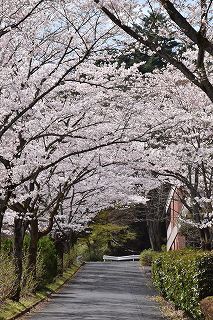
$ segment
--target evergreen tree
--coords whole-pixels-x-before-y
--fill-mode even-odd
[[[148,16],[144,17],[142,22],[142,26],[137,25],[139,24],[134,24],[134,28],[137,33],[141,34],[147,37],[149,41],[153,42],[160,47],[165,49],[169,54],[177,58],[181,56],[185,50],[184,44],[179,42],[175,39],[174,34],[171,32],[169,36],[165,35],[159,35],[159,27],[166,26],[168,21],[164,15],[160,13],[155,12],[151,12]],[[138,68],[142,73],[153,72],[154,69],[160,69],[166,67],[168,62],[164,60],[155,52],[152,53],[147,47],[139,48],[136,47],[134,42],[118,58],[119,65],[124,62],[128,68],[135,63],[144,63]]]

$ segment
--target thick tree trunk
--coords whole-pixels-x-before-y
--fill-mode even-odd
[[[200,233],[201,245],[202,249],[205,250],[210,251],[212,248],[212,237],[211,232],[209,228],[204,228],[206,229],[200,229]]]
[[[161,223],[159,221],[155,220],[152,221],[148,220],[147,223],[148,232],[151,245],[151,248],[155,251],[161,251],[161,247],[163,243],[162,244],[161,227]]]
[[[20,297],[21,288],[21,284],[23,268],[23,249],[24,229],[23,220],[15,217],[14,222],[14,255],[15,275],[15,279],[12,291],[11,298],[14,301],[19,301]]]

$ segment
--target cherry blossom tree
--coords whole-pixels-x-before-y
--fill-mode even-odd
[[[143,176],[144,172],[151,173],[150,182],[156,180],[156,183],[169,183],[181,189],[180,198],[188,212],[181,218],[187,222],[198,228],[200,233],[202,247],[205,249],[211,249],[212,229],[212,172],[212,105],[203,93],[195,89],[191,83],[187,80],[183,81],[180,72],[176,72],[172,69],[167,69],[162,73],[158,73],[147,76],[146,84],[150,89],[150,93],[146,102],[144,101],[143,107],[146,114],[146,122],[148,128],[152,128],[148,134],[149,138],[145,143],[138,143],[135,147],[135,152],[131,166],[134,167],[138,174]]]
[[[98,8],[94,7],[94,1],[56,1],[34,0],[30,2],[23,0],[16,6],[13,1],[6,0],[2,8],[2,17],[0,31],[0,76],[1,115],[0,120],[0,232],[3,225],[12,220],[14,231],[14,257],[16,272],[16,280],[14,284],[13,299],[18,301],[20,294],[20,284],[22,280],[22,251],[24,235],[28,232],[30,236],[29,259],[29,270],[36,276],[36,264],[38,239],[51,232],[60,237],[85,228],[90,220],[102,209],[131,202],[146,202],[145,195],[166,181],[183,189],[182,200],[191,215],[191,222],[199,228],[204,246],[209,247],[212,218],[212,194],[211,131],[207,124],[211,123],[212,106],[208,99],[212,99],[211,86],[211,62],[207,56],[212,54],[210,41],[206,38],[208,31],[205,23],[210,7],[205,12],[201,25],[202,30],[189,29],[189,23],[184,20],[188,29],[184,33],[184,42],[188,38],[199,47],[194,50],[187,50],[181,61],[169,56],[163,49],[153,47],[148,40],[144,39],[134,30],[129,13],[132,12],[138,20],[138,5],[133,1],[123,1],[121,6],[114,2],[117,17],[109,9],[112,2],[108,1],[102,9],[114,22],[141,43],[147,46],[176,67],[180,72],[171,67],[162,73],[141,75],[136,64],[130,68],[112,61],[109,49],[120,40],[120,30],[105,19],[105,15]],[[176,18],[171,14],[175,9],[170,1],[158,1],[169,4],[171,8],[164,6],[177,26],[182,14]],[[193,70],[195,54],[198,55],[197,70]],[[120,17],[129,21],[130,26],[119,22]],[[123,4],[129,4],[129,12],[124,11]],[[194,40],[195,33],[202,41]]]
[[[30,1],[22,1],[17,5],[12,1],[7,0],[2,6],[0,35],[1,49],[1,102],[0,139],[1,150],[0,161],[1,178],[0,213],[0,229],[2,227],[5,211],[12,213],[14,218],[14,229],[15,245],[14,250],[17,279],[15,285],[14,300],[19,298],[22,269],[22,254],[23,238],[27,228],[36,228],[36,219],[45,214],[49,215],[49,224],[42,234],[46,234],[51,230],[53,219],[72,185],[76,183],[81,176],[75,177],[74,171],[77,169],[83,172],[87,164],[87,158],[81,163],[77,160],[79,156],[94,152],[100,148],[118,143],[128,122],[129,114],[124,110],[115,109],[112,96],[106,106],[104,100],[112,90],[115,83],[116,71],[115,67],[104,73],[104,69],[97,71],[96,79],[90,75],[96,59],[105,57],[104,49],[108,47],[108,42],[112,45],[112,36],[118,31],[112,26],[105,23],[102,14],[84,1]],[[55,175],[60,165],[65,166],[62,172],[66,171],[62,184],[60,174]],[[112,80],[111,85],[105,87],[110,71]],[[78,69],[81,65],[91,60],[93,63]],[[97,85],[102,86],[105,92],[98,90]],[[77,162],[74,169],[66,169],[73,166],[73,162]],[[99,76],[103,71],[102,84]],[[96,166],[100,162],[96,156]],[[117,84],[123,81],[124,75]],[[118,106],[122,101],[117,101]],[[114,96],[118,95],[118,90]]]
[[[14,250],[17,279],[15,283],[13,296],[15,300],[19,299],[20,289],[20,283],[22,275],[22,250],[24,234],[29,228],[31,236],[29,262],[29,269],[35,273],[35,264],[38,239],[42,236],[48,234],[52,229],[55,217],[64,201],[69,195],[70,189],[86,175],[100,167],[105,168],[119,159],[118,154],[122,145],[126,145],[138,133],[131,130],[136,127],[134,120],[137,116],[137,110],[133,110],[134,100],[138,99],[138,89],[135,80],[135,76],[131,77],[132,69],[128,70],[123,67],[118,69],[116,65],[105,65],[101,67],[96,66],[92,63],[84,62],[73,72],[72,77],[68,76],[64,82],[62,87],[48,95],[48,99],[42,104],[41,108],[34,107],[15,124],[4,135],[5,140],[1,140],[5,151],[1,169],[2,193],[9,196],[5,205],[5,210],[9,207],[9,213],[13,212],[14,222]],[[106,193],[104,201],[102,186],[102,200],[100,200],[99,209],[112,203],[111,198]],[[40,219],[46,219],[47,223],[44,230],[39,231],[38,225]],[[113,201],[120,200],[122,192],[118,193],[114,189],[114,196]],[[5,158],[9,167],[4,166]],[[107,190],[113,190],[108,185]],[[117,178],[114,173],[113,179]]]
[[[14,161],[19,161],[21,152],[29,142],[28,132],[33,140],[32,134],[39,121],[51,122],[51,112],[64,88],[65,81],[69,74],[69,81],[74,81],[73,73],[79,65],[95,52],[101,52],[107,45],[107,41],[114,33],[114,27],[106,26],[100,14],[95,9],[86,7],[84,1],[72,3],[65,1],[19,1],[18,7],[13,1],[8,0],[2,5],[0,34],[1,48],[1,119],[0,126],[1,154],[0,159],[3,172],[1,184],[2,188],[0,206],[0,227],[2,226],[3,216],[15,185],[13,180],[11,171],[15,171]],[[38,152],[34,149],[36,158]]]

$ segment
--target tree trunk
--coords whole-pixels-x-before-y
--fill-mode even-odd
[[[19,218],[15,218],[14,221],[14,255],[15,275],[15,279],[12,291],[11,298],[14,301],[19,301],[20,297],[21,288],[21,284],[23,269],[23,247],[24,231],[24,227],[23,220]]]
[[[210,228],[203,228],[205,229],[200,229],[200,233],[201,245],[202,249],[205,250],[210,251],[212,248],[212,237],[211,233]]]
[[[160,222],[156,220],[152,221],[148,220],[147,223],[148,232],[151,245],[151,248],[155,251],[161,251],[161,247],[163,243],[162,244],[161,229],[161,224]]]

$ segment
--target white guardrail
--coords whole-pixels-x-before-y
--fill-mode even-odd
[[[113,256],[104,255],[103,258],[104,262],[107,261],[128,261],[132,260],[133,261],[138,260],[140,259],[140,255],[136,255],[122,256],[119,257]]]

